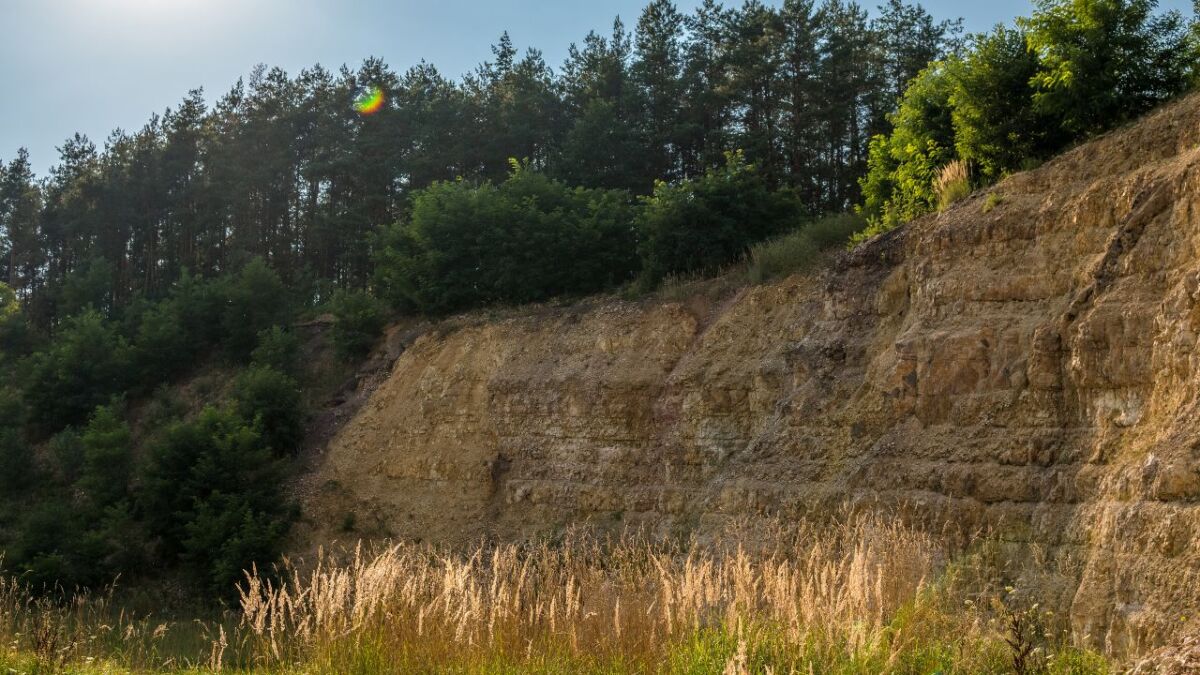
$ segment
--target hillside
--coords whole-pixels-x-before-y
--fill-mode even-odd
[[[482,536],[517,539],[555,532],[577,521],[646,525],[663,534],[716,531],[738,517],[826,512],[844,502],[901,506],[918,522],[991,529],[1026,566],[1042,593],[1068,599],[1074,631],[1116,652],[1134,651],[1194,624],[1200,568],[1200,441],[1197,342],[1200,337],[1200,97],[1192,96],[968,199],[862,245],[819,274],[746,289],[725,300],[609,302],[443,326],[416,339],[324,453],[306,510],[330,527],[318,540],[337,539],[336,525],[354,524],[358,534],[463,544]]]

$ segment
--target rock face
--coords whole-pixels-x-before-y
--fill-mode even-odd
[[[1061,568],[1075,630],[1118,652],[1142,650],[1200,603],[1200,100],[1193,97],[973,197],[858,248],[818,275],[743,290],[721,302],[606,302],[488,322],[424,335],[405,351],[384,383],[329,447],[320,474],[345,506],[395,536],[452,542],[536,535],[579,521],[641,523],[667,532],[712,530],[736,517],[771,514],[785,517],[846,502],[895,503],[922,520],[988,528],[1008,543],[1031,545]]]

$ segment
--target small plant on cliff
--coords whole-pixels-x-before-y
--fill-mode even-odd
[[[934,187],[938,198],[938,211],[943,211],[956,202],[968,196],[971,190],[970,179],[970,172],[967,163],[961,160],[954,160],[945,165],[938,173],[934,183]]]

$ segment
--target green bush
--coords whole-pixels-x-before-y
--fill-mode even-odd
[[[229,280],[224,277],[212,280],[206,280],[185,272],[172,289],[170,296],[185,334],[189,336],[192,349],[204,349],[216,346],[220,343],[224,335],[225,316],[229,299]]]
[[[116,276],[116,268],[104,258],[93,258],[65,277],[59,290],[57,311],[59,316],[72,316],[89,308],[106,314],[111,309],[113,281]]]
[[[892,118],[893,132],[870,141],[867,174],[859,181],[864,195],[859,209],[870,225],[854,239],[858,242],[948,204],[969,186],[962,181],[942,186],[952,189],[940,196],[935,185],[940,169],[959,159],[971,165],[976,182],[987,185],[1052,155],[1068,145],[1127,122],[1187,89],[1190,73],[1196,73],[1193,45],[1179,13],[1154,14],[1154,0],[1038,0],[1036,11],[1028,19],[1018,19],[1016,28],[998,27],[990,33],[975,35],[961,55],[933,64],[911,82]]]
[[[30,356],[26,380],[26,400],[33,422],[46,431],[53,432],[68,426],[83,423],[95,408],[108,402],[110,398],[125,391],[130,382],[131,358],[129,346],[112,325],[92,309],[70,320],[47,349]]]
[[[234,409],[240,417],[255,428],[265,445],[278,455],[289,455],[297,451],[303,438],[304,422],[300,390],[295,380],[284,373],[266,366],[254,366],[244,372],[237,378],[233,393]]]
[[[0,490],[10,493],[22,492],[30,486],[34,468],[33,461],[33,451],[20,429],[11,427],[0,427]]]
[[[1187,89],[1190,71],[1195,68],[1186,25],[1178,11],[1155,15],[1157,0],[1036,0],[1037,9],[1029,18],[1018,18],[1018,25],[1028,33],[1030,49],[1039,56],[1042,65],[1032,81],[1036,89],[1033,102],[1038,110],[1076,138],[1099,133],[1136,118],[1162,102]]]
[[[51,437],[48,444],[50,467],[59,485],[72,485],[79,479],[84,463],[84,448],[79,431],[73,428],[67,428]]]
[[[133,440],[130,428],[111,406],[97,408],[80,437],[83,464],[77,487],[86,497],[89,505],[92,509],[101,511],[125,499],[133,465]]]
[[[638,224],[644,280],[650,284],[657,284],[670,275],[713,272],[745,255],[751,245],[784,231],[797,221],[798,205],[789,193],[772,191],[754,167],[746,163],[743,154],[729,152],[725,167],[707,172],[701,179],[674,184],[658,183],[652,196],[644,198]]]
[[[384,297],[400,308],[435,313],[450,312],[498,303],[517,304],[539,301],[553,297],[587,294],[623,283],[631,278],[638,262],[634,253],[633,209],[627,192],[569,187],[525,167],[516,166],[510,177],[501,184],[472,185],[462,181],[437,183],[415,195],[410,222],[383,229],[377,246],[375,280]]]
[[[272,368],[278,371],[294,377],[300,373],[300,340],[294,333],[279,326],[275,326],[267,330],[260,332],[258,336],[258,344],[252,353],[251,358],[252,365]]]
[[[244,570],[254,564],[265,565],[277,556],[293,510],[281,491],[282,466],[254,428],[233,412],[207,408],[193,421],[174,423],[152,449],[152,458],[141,479],[140,506],[151,534],[159,538],[161,551],[168,556],[177,555],[188,562],[199,580],[214,592],[227,595]]]
[[[261,332],[274,326],[290,324],[293,314],[292,298],[280,277],[261,259],[255,258],[240,272],[221,284],[220,290],[224,291],[225,304],[221,319],[221,341],[226,354],[236,362],[247,362],[258,343],[258,337]]]
[[[882,232],[936,208],[937,199],[933,186],[939,168],[954,159],[954,134],[950,104],[954,83],[949,67],[945,64],[933,64],[912,81],[892,118],[894,129],[889,136],[877,136],[870,142],[867,173],[860,181],[864,200],[858,210],[871,224],[858,241]]]
[[[162,382],[169,381],[194,366],[201,345],[194,334],[188,332],[178,301],[168,300],[149,306],[139,314],[133,338],[133,360],[136,366],[139,381],[148,389]]]
[[[332,311],[336,319],[331,335],[334,347],[340,357],[347,360],[361,358],[369,352],[386,324],[386,316],[383,304],[365,291],[339,289],[334,295],[331,301]]]

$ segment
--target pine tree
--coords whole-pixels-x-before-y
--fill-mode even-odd
[[[649,183],[656,179],[670,179],[678,176],[680,171],[678,134],[680,109],[682,55],[681,48],[684,20],[671,0],[653,0],[643,11],[637,25],[632,76],[637,92],[638,128],[646,155],[645,182]]]

